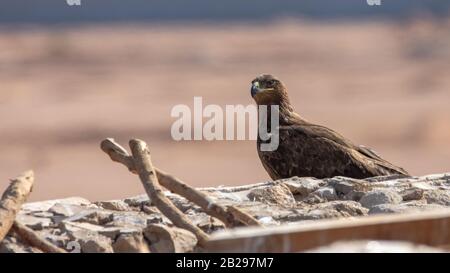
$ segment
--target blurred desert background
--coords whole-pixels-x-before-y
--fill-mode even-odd
[[[421,6],[412,15],[392,16],[389,12],[365,17],[362,11],[357,19],[347,14],[334,18],[278,13],[265,20],[257,16],[252,20],[224,16],[219,22],[206,18],[179,20],[151,18],[97,20],[84,19],[64,21],[57,16],[34,15],[33,11],[14,17],[12,12],[19,12],[21,0],[2,9],[9,14],[0,21],[0,192],[6,187],[10,178],[29,168],[36,172],[36,181],[31,200],[51,199],[69,196],[81,196],[94,200],[121,198],[142,193],[141,183],[122,166],[112,162],[98,147],[104,137],[113,137],[127,148],[128,138],[137,137],[149,142],[154,164],[195,186],[234,185],[261,182],[269,179],[259,161],[254,141],[173,141],[170,134],[171,125],[176,120],[170,116],[171,108],[179,103],[193,106],[193,96],[202,96],[204,104],[251,104],[250,81],[260,73],[270,73],[279,77],[287,86],[296,111],[309,120],[332,128],[358,144],[369,146],[386,158],[416,175],[450,172],[450,18],[442,14],[443,8],[427,10]],[[74,17],[76,7],[59,7]],[[83,2],[80,10],[88,10],[90,4]],[[377,8],[363,5],[361,11]],[[387,0],[382,2],[390,12]]]

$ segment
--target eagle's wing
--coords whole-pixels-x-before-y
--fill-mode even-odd
[[[363,156],[351,149],[319,134],[315,134],[306,129],[301,125],[293,125],[289,126],[281,126],[279,132],[280,144],[276,152],[258,152],[264,167],[270,175],[272,179],[276,179],[297,176],[313,176],[318,178],[322,178],[336,176],[345,176],[359,178],[381,175],[376,172],[377,168],[375,164],[365,161]]]
[[[310,137],[314,137],[315,138],[320,137],[326,139],[346,148],[357,152],[368,159],[374,163],[379,167],[387,170],[391,174],[396,174],[409,175],[405,170],[401,168],[396,166],[380,157],[379,155],[369,148],[362,146],[357,146],[352,143],[336,132],[326,127],[310,123],[306,123],[295,127],[297,131],[298,130],[306,134]]]

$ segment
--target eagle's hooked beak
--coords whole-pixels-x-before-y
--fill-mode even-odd
[[[254,97],[259,93],[266,91],[272,91],[275,89],[273,88],[261,88],[259,83],[260,82],[256,81],[252,83],[251,89],[251,93],[252,97]]]
[[[251,88],[251,96],[254,97],[260,90],[259,86],[259,82],[253,82]]]

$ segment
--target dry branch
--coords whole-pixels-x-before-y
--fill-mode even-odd
[[[242,222],[237,219],[234,214],[230,212],[223,206],[215,202],[204,193],[188,185],[177,178],[155,167],[156,174],[160,184],[172,192],[184,197],[191,202],[197,205],[210,215],[222,221],[226,226],[231,227],[240,225]],[[135,164],[132,157],[128,153],[128,152],[111,138],[107,138],[101,142],[101,148],[113,161],[121,163],[127,167],[131,173],[136,173]]]
[[[34,180],[34,174],[32,170],[25,172],[16,178],[12,179],[10,184],[6,190],[3,194],[0,203],[0,242],[2,241],[11,228],[15,219],[16,215],[20,209],[22,204],[25,202],[32,189],[33,184]]]
[[[241,210],[234,206],[228,206],[227,208],[229,213],[233,214],[233,216],[241,222],[248,226],[262,226],[260,222],[252,216],[249,214]]]
[[[35,247],[41,250],[45,253],[67,253],[66,251],[60,248],[55,246],[45,239],[41,238],[38,234],[31,229],[22,224],[16,220],[13,225],[12,230],[20,237],[22,241],[26,242],[29,246]]]
[[[178,227],[191,231],[197,238],[200,246],[204,246],[208,239],[208,235],[195,225],[180,211],[172,203],[164,194],[159,182],[155,171],[152,165],[151,160],[150,153],[147,146],[142,140],[132,139],[129,143],[130,149],[131,149],[135,167],[147,194],[158,209]]]

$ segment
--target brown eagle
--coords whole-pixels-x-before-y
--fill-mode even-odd
[[[258,105],[279,105],[279,147],[273,151],[261,151],[261,144],[268,142],[261,139],[259,132],[257,143],[258,153],[264,167],[271,178],[275,180],[294,176],[324,178],[338,176],[343,176],[357,178],[363,178],[387,175],[408,175],[407,171],[390,163],[382,158],[369,148],[355,145],[351,142],[336,132],[326,127],[308,122],[295,113],[289,100],[287,90],[283,83],[272,75],[263,74],[252,81],[251,94]],[[266,119],[270,122],[270,110]]]

